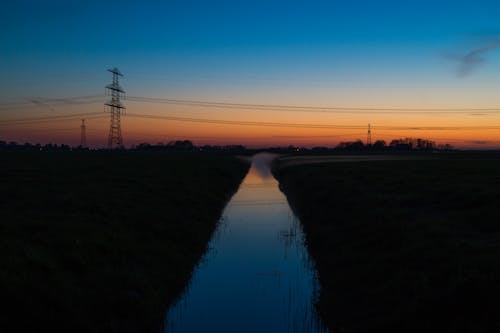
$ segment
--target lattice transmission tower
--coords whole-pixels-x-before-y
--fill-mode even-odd
[[[86,146],[86,130],[85,119],[81,119],[82,122],[80,127],[81,131],[81,139],[80,146],[81,148],[85,148]]]
[[[367,139],[366,145],[371,146],[372,142],[372,141],[371,124],[368,124]]]
[[[125,112],[125,106],[121,103],[120,98],[124,96],[125,92],[119,84],[119,76],[124,76],[116,67],[112,69],[107,70],[113,74],[112,83],[106,86],[106,94],[111,96],[111,99],[105,103],[105,110],[110,112],[110,125],[108,139],[108,148],[119,147],[123,147],[123,142],[120,119],[121,114]]]

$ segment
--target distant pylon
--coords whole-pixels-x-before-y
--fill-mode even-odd
[[[85,148],[86,146],[86,130],[85,119],[80,120],[82,121],[80,128],[81,128],[81,139],[80,146],[81,148]]]
[[[367,139],[366,145],[371,146],[372,142],[371,131],[371,125],[369,124],[368,123]]]
[[[111,95],[111,100],[105,103],[106,110],[110,112],[110,125],[108,139],[108,148],[119,147],[123,147],[123,141],[121,129],[120,118],[122,112],[124,112],[125,108],[120,101],[121,96],[125,94],[125,91],[120,87],[119,82],[119,76],[124,76],[116,67],[112,69],[108,69],[113,75],[112,83],[106,86],[106,92]]]

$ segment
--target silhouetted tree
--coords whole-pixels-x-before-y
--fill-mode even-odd
[[[375,150],[382,150],[386,148],[386,142],[383,140],[378,140],[373,143],[372,148]]]
[[[357,140],[353,142],[340,142],[338,146],[337,147],[338,149],[349,150],[356,150],[354,151],[362,150],[366,147],[365,146],[362,141],[358,139],[359,140]]]

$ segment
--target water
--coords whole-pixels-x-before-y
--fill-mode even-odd
[[[317,282],[314,269],[304,244],[304,238],[300,223],[294,215],[271,173],[269,165],[274,156],[270,154],[258,154],[253,157],[251,169],[238,190],[226,207],[219,225],[209,245],[209,249],[193,274],[188,288],[180,299],[168,311],[164,330],[169,333],[214,332],[224,333],[241,332],[326,332],[317,318],[313,304],[317,290]]]

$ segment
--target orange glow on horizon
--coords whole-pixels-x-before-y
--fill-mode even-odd
[[[372,125],[372,142],[383,139],[388,143],[393,139],[408,137],[432,140],[439,144],[448,143],[457,148],[500,148],[500,129],[464,129],[460,127],[482,127],[500,124],[500,114],[435,114],[401,113],[397,114],[377,113],[330,113],[265,111],[259,110],[222,109],[168,105],[140,105],[130,102],[127,106],[131,116],[122,116],[122,128],[124,141],[127,147],[145,142],[153,144],[164,143],[174,140],[191,140],[197,145],[226,145],[239,144],[251,147],[286,146],[290,145],[307,147],[320,146],[335,147],[340,141],[351,141],[359,139],[365,143],[368,123]],[[39,122],[0,127],[0,140],[36,143],[63,143],[78,146],[80,138],[80,119]],[[140,115],[169,116],[200,119],[216,119],[234,121],[265,123],[356,126],[350,129],[336,128],[299,128],[188,122],[158,119],[146,119],[131,115]],[[108,115],[104,112],[102,116],[90,117],[86,120],[88,145],[92,147],[105,147],[109,123]],[[99,105],[69,107],[66,113],[91,112],[102,110]],[[419,127],[456,127],[450,130],[414,129]],[[60,111],[49,112],[45,111],[36,113],[37,116],[61,114]]]

